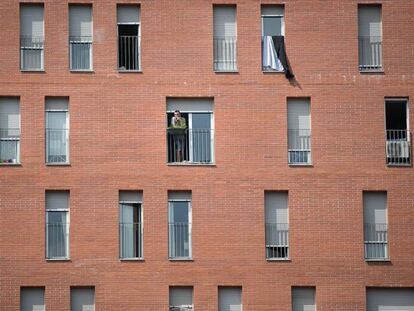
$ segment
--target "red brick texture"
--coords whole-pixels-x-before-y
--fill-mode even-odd
[[[284,0],[287,53],[299,85],[293,85],[281,74],[264,74],[261,70],[261,41],[260,0],[175,0],[141,0],[142,73],[118,73],[117,65],[116,3],[136,3],[129,0],[79,0],[75,3],[93,3],[94,56],[93,73],[71,73],[68,69],[68,0],[45,0],[45,73],[28,73],[19,71],[19,0],[0,0],[0,96],[19,96],[21,116],[21,166],[0,166],[0,311],[18,311],[20,286],[44,286],[47,311],[70,311],[70,286],[95,286],[96,311],[116,311],[167,310],[169,285],[194,285],[194,304],[197,311],[217,311],[217,285],[243,286],[243,311],[291,310],[291,286],[316,286],[317,311],[365,311],[365,286],[414,287],[414,172],[412,167],[390,168],[385,163],[384,117],[384,98],[389,96],[414,97],[414,2],[406,0],[361,1],[349,0]],[[169,166],[166,162],[166,97],[214,97],[215,166]],[[364,190],[388,191],[388,208],[390,263],[368,263],[364,261],[362,194]],[[70,262],[49,262],[45,260],[45,190],[70,189]],[[265,260],[264,223],[264,190],[284,190],[289,192],[290,262],[269,262]],[[384,74],[360,74],[358,70],[357,3],[382,3]],[[143,190],[144,261],[124,262],[119,261],[118,224],[119,220],[118,190]],[[192,190],[193,261],[175,262],[168,261],[167,190]],[[45,96],[68,96],[70,113],[70,167],[45,166]],[[218,74],[213,72],[213,3],[237,4],[238,74]],[[313,166],[309,167],[289,167],[287,163],[287,100],[291,97],[311,97],[312,149]],[[410,109],[410,129],[414,128],[414,113]],[[283,3],[268,0],[262,3]]]

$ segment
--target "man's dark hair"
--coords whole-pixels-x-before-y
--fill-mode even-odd
[[[178,110],[173,111],[176,113],[176,112],[180,113],[180,111]]]

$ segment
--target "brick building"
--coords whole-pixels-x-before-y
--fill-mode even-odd
[[[232,311],[308,310],[343,311],[414,310],[414,179],[410,130],[414,125],[409,101],[414,95],[414,2],[409,0],[366,0],[208,1],[56,0],[34,1],[1,0],[0,9],[0,311],[32,310],[65,311],[169,310]],[[186,126],[175,126],[178,109]],[[295,77],[285,78],[290,66]]]

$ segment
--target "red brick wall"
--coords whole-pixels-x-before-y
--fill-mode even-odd
[[[217,74],[212,71],[212,1],[203,0],[159,1],[141,0],[142,73],[119,73],[116,69],[116,0],[79,0],[75,3],[93,3],[94,51],[94,73],[72,73],[68,71],[68,0],[45,0],[45,73],[19,72],[19,0],[1,0],[0,5],[0,96],[20,96],[21,122],[21,167],[0,167],[0,311],[19,311],[19,286],[46,286],[45,298],[48,311],[70,310],[70,286],[93,285],[96,291],[96,311],[132,310],[168,310],[168,285],[193,285],[195,310],[212,311],[217,309],[217,285],[243,285],[243,306],[246,311],[290,310],[291,286],[315,286],[318,311],[365,310],[365,286],[397,286],[414,287],[414,168],[388,168],[385,163],[384,118],[384,96],[414,97],[414,22],[414,2],[406,0],[361,1],[301,0],[284,1],[287,52],[299,85],[291,85],[282,74],[263,74],[261,70],[260,1],[242,0],[213,2],[237,4],[238,74]],[[212,167],[168,166],[166,162],[166,98],[170,97],[214,97],[215,141],[216,165]],[[383,190],[388,192],[388,206],[390,262],[369,264],[364,261],[362,199],[362,190]],[[118,193],[120,189],[142,190],[144,207],[144,262],[120,262],[118,248]],[[264,190],[289,190],[289,204],[291,261],[286,262],[266,262],[264,243]],[[70,189],[70,262],[46,262],[45,257],[45,189]],[[70,96],[70,167],[45,167],[44,96]],[[358,70],[357,3],[382,3],[384,74],[360,74]],[[191,190],[193,211],[193,262],[168,261],[167,190]],[[287,97],[311,97],[313,167],[288,167],[287,162]],[[410,110],[410,129],[414,128],[414,113]]]

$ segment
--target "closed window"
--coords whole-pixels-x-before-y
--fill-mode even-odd
[[[169,310],[172,311],[192,311],[193,309],[193,287],[181,286],[170,286],[169,291]]]
[[[69,163],[69,121],[68,98],[50,98],[46,98],[46,108],[45,106],[46,114],[46,163],[51,164],[65,164]]]
[[[118,5],[117,10],[118,41],[118,70],[123,71],[136,71],[140,69],[140,7],[137,5]]]
[[[69,259],[69,191],[46,191],[46,257],[49,259]]]
[[[20,66],[21,70],[35,71],[44,69],[44,8],[43,4],[27,4],[25,3],[20,5]]]
[[[214,38],[213,37],[214,60],[214,71],[222,71],[226,72],[237,71],[237,39],[236,6],[214,5],[213,10]]]
[[[143,257],[143,232],[142,209],[142,192],[134,191],[120,191],[119,196],[120,220],[119,235],[120,233],[120,259],[137,259]]]
[[[92,6],[88,5],[69,5],[69,38],[70,70],[75,71],[88,71],[92,70],[92,54],[93,56],[92,47],[93,38],[92,15]]]
[[[265,216],[266,254],[266,258],[271,259],[289,259],[289,234],[288,211],[288,192],[281,192],[265,191]]]
[[[95,288],[93,287],[71,287],[71,311],[95,311]]]
[[[221,311],[242,311],[242,288],[240,287],[223,286],[218,288],[218,300],[219,306],[218,310]]]
[[[360,71],[378,71],[382,70],[382,20],[381,5],[359,5],[358,10],[358,20],[359,64]]]
[[[389,258],[388,249],[388,228],[387,205],[387,192],[363,192],[363,208],[364,228],[365,256],[366,260],[384,260]]]
[[[20,311],[45,311],[45,304],[44,300],[45,290],[43,287],[21,287],[20,292]]]
[[[311,129],[310,106],[310,99],[300,99],[292,98],[288,100],[288,161],[290,165],[302,165],[311,164]]]
[[[191,224],[191,192],[169,192],[168,218],[169,220],[168,224],[169,228],[169,259],[188,259],[192,257],[191,242],[191,233],[192,229]]]
[[[13,164],[20,163],[20,109],[19,98],[14,98],[0,97],[0,165],[5,164]]]
[[[292,290],[292,311],[316,311],[315,293],[316,291],[315,287],[293,287]]]

